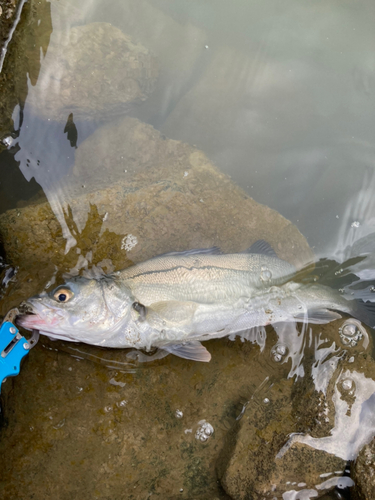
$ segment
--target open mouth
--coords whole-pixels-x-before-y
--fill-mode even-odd
[[[38,329],[44,323],[39,316],[34,310],[30,303],[22,302],[18,308],[19,314],[16,318],[16,323],[17,325],[29,330],[32,329]]]

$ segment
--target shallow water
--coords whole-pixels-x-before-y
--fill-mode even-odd
[[[18,272],[2,289],[1,314],[26,298],[61,281],[64,273],[77,274],[98,265],[108,273],[167,251],[219,246],[226,252],[241,252],[257,239],[267,239],[281,257],[301,267],[313,260],[330,259],[329,266],[315,270],[322,281],[341,289],[353,280],[353,273],[372,281],[375,225],[374,189],[375,7],[371,1],[302,3],[292,0],[283,3],[211,0],[97,0],[83,1],[55,0],[25,3],[5,56],[1,76],[0,230],[7,260]],[[269,498],[307,498],[339,484],[351,486],[342,478],[346,464],[375,433],[370,417],[375,389],[372,330],[351,345],[340,337],[346,317],[327,325],[314,325],[301,331],[267,330],[266,338],[254,342],[223,339],[207,343],[213,361],[199,364],[171,356],[145,365],[128,360],[123,352],[42,340],[26,359],[21,375],[3,385],[5,421],[0,442],[1,456],[5,457],[2,490],[20,498],[151,498],[224,498],[246,479],[233,471],[252,461],[239,449],[256,450],[255,435],[263,439],[265,464],[278,464],[268,476]],[[305,447],[335,456],[334,464],[318,456],[316,469],[307,478],[285,458],[281,465],[275,458],[293,433],[303,433]],[[320,412],[308,400],[324,406]],[[256,465],[252,475],[262,477]]]

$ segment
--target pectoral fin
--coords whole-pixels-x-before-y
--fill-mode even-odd
[[[174,355],[182,358],[196,361],[207,362],[211,361],[211,355],[205,347],[198,341],[192,341],[187,343],[168,346],[163,347],[163,351],[164,350]]]
[[[151,321],[152,313],[156,313],[157,316],[162,319],[169,323],[178,324],[180,325],[192,321],[195,312],[197,308],[197,304],[192,302],[188,302],[169,300],[171,301],[163,301],[152,304],[148,309],[147,318]]]

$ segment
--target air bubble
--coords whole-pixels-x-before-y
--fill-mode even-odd
[[[53,428],[57,430],[58,429],[62,428],[65,424],[65,418],[59,422],[56,426],[53,426]]]
[[[261,270],[260,278],[263,282],[267,282],[270,281],[272,277],[272,273],[271,272],[267,267],[263,266],[262,265]]]
[[[353,387],[353,383],[354,383],[352,379],[348,378],[344,380],[343,380],[342,384],[342,388],[346,391],[350,391]]]
[[[273,361],[279,363],[285,360],[286,355],[287,357],[288,351],[288,347],[284,344],[279,343],[281,344],[276,344],[271,350],[271,357]]]
[[[267,398],[264,398],[263,403],[265,404],[269,404],[270,402],[271,401]]]
[[[183,417],[183,413],[182,411],[177,409],[175,413],[175,417],[179,419],[181,419]]]
[[[278,353],[284,356],[285,354],[286,356],[287,351],[287,347],[285,345],[279,344],[276,348],[277,353]]]
[[[121,242],[121,250],[131,251],[129,250],[131,250],[137,245],[138,241],[137,237],[131,234],[129,234],[123,238]]]
[[[10,136],[6,137],[5,137],[2,142],[3,142],[3,143],[7,148],[11,147],[14,141],[14,139]]]
[[[353,221],[351,225],[352,228],[356,228],[360,227],[360,222],[358,221]]]
[[[342,328],[342,333],[347,336],[349,337],[353,337],[356,333],[357,329],[356,325],[349,323]]]
[[[343,345],[351,347],[355,347],[362,338],[365,332],[367,338],[367,333],[360,322],[354,319],[350,319],[345,321],[342,325],[339,330],[339,334]],[[366,348],[367,346],[367,342],[364,346]]]
[[[127,404],[127,400],[123,400],[121,401],[116,403],[117,407],[125,407]]]
[[[204,420],[203,420],[198,423],[199,426],[195,434],[195,438],[200,441],[203,442],[207,441],[209,437],[213,434],[214,430],[214,429],[211,424],[210,424]]]

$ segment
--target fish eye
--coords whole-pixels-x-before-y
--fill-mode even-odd
[[[53,296],[55,300],[59,302],[64,303],[68,302],[74,295],[74,293],[68,288],[59,288],[54,294]]]

